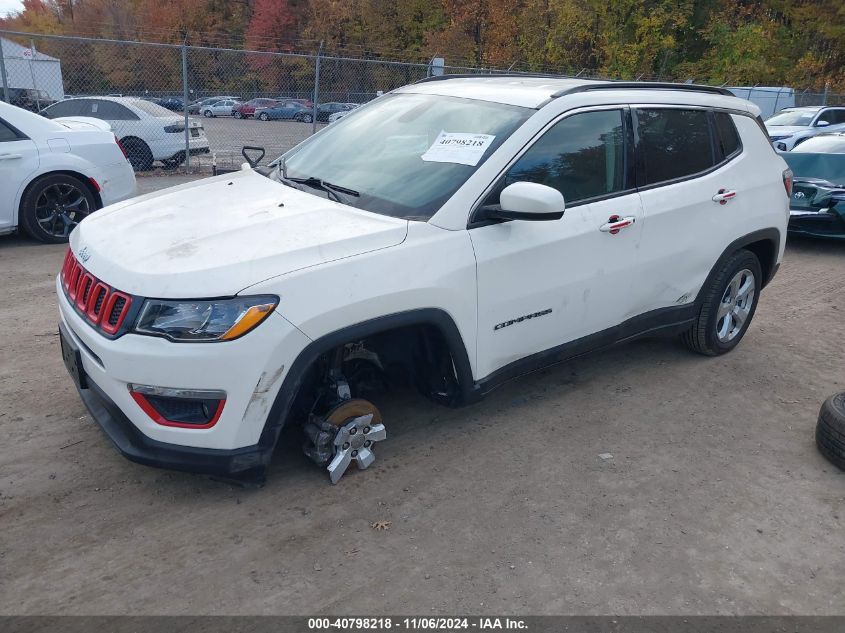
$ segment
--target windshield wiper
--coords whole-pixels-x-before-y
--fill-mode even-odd
[[[360,193],[352,189],[330,183],[316,177],[292,177],[287,175],[285,158],[278,163],[278,172],[283,182],[285,181],[323,190],[327,193],[328,197],[337,202],[343,202],[338,193],[344,194],[350,196],[358,197]]]

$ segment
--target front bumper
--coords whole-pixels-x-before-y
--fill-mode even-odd
[[[99,425],[120,453],[133,462],[155,467],[234,479],[247,483],[262,483],[272,455],[274,446],[260,444],[233,450],[209,449],[175,445],[154,440],[144,435],[106,394],[90,379],[86,388],[77,388],[79,395],[91,416]]]
[[[62,336],[79,350],[79,363],[86,379],[79,389],[81,397],[91,413],[120,451],[131,460],[155,466],[221,476],[248,475],[265,469],[283,421],[270,411],[292,361],[311,340],[277,314],[273,314],[254,331],[236,340],[220,343],[174,343],[158,338],[128,333],[111,340],[98,332],[68,303],[59,278],[56,286],[60,311]],[[184,389],[214,389],[226,392],[226,402],[216,423],[209,428],[177,428],[156,423],[135,401],[129,390],[129,383]]]

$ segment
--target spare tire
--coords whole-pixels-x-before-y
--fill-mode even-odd
[[[830,397],[823,403],[819,415],[816,430],[816,442],[820,452],[832,463],[841,469],[845,471],[845,392],[841,392]]]

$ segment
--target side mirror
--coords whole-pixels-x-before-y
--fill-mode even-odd
[[[493,219],[539,221],[558,220],[564,215],[565,203],[563,196],[557,189],[541,184],[529,182],[516,182],[504,188],[500,195],[500,204],[482,207],[483,219]]]
[[[816,122],[815,126],[818,127],[825,127],[831,124],[828,121],[824,120],[820,120]]]

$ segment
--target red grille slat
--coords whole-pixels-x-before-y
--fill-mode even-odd
[[[90,291],[87,303],[86,316],[93,324],[99,324],[103,312],[102,307],[107,301],[111,290],[109,286],[101,282],[97,282],[92,291]]]
[[[66,295],[71,304],[96,328],[106,335],[112,336],[120,330],[131,307],[131,295],[115,290],[84,269],[84,268],[69,249],[59,275]]]
[[[100,328],[106,333],[111,335],[116,333],[120,328],[131,305],[131,297],[118,291],[114,291],[109,297],[105,305],[103,312],[103,317],[100,323]]]

